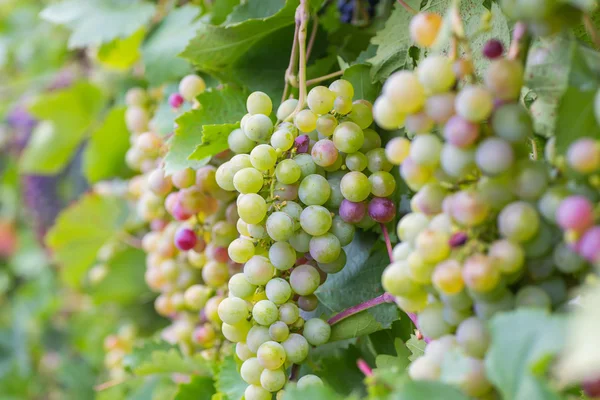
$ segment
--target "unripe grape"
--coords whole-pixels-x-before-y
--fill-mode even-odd
[[[412,18],[409,27],[411,37],[413,41],[417,43],[418,46],[425,47],[431,47],[435,42],[443,22],[442,18],[439,14],[428,12],[420,12]]]
[[[423,335],[432,339],[437,339],[451,332],[452,327],[443,320],[443,307],[441,303],[432,303],[419,313],[419,328]]]
[[[452,67],[452,62],[446,56],[430,55],[422,60],[419,65],[417,70],[417,74],[421,83],[429,94],[443,93],[451,89],[455,82],[455,76]]]
[[[461,178],[467,175],[473,171],[475,167],[475,153],[473,149],[465,148],[465,149],[446,143],[443,146],[440,156],[440,163],[444,172],[455,178]]]
[[[400,174],[401,176],[409,187],[414,190],[418,190],[422,188],[431,179],[433,172],[431,168],[417,164],[417,163],[408,156],[400,166]]]
[[[290,245],[299,253],[305,253],[309,251],[310,245],[310,241],[312,237],[307,233],[301,229],[294,233],[294,234],[289,240]]]
[[[231,259],[235,262],[240,263],[244,263],[254,256],[255,250],[253,242],[251,240],[243,238],[239,238],[234,240],[229,244],[228,249],[228,254]]]
[[[315,130],[316,126],[317,116],[310,110],[305,109],[297,113],[294,119],[294,123],[298,128],[302,132],[310,132]]]
[[[334,274],[341,271],[345,267],[347,259],[347,256],[343,248],[338,258],[334,261],[330,263],[318,263],[319,268],[323,271],[328,274]]]
[[[464,282],[462,276],[461,266],[458,261],[450,259],[438,264],[433,272],[432,281],[437,290],[438,290],[445,294],[456,294],[461,292],[464,287]]]
[[[273,124],[269,117],[265,115],[261,114],[254,114],[249,117],[245,122],[243,129],[244,134],[251,140],[255,142],[263,143],[267,142],[271,135],[273,131]]]
[[[264,326],[254,325],[249,331],[247,335],[246,342],[248,348],[252,353],[256,353],[261,345],[266,342],[271,340],[268,328]]]
[[[259,194],[249,193],[251,194],[246,194],[238,198],[238,212],[242,220],[248,224],[257,224],[261,222],[265,217],[267,212],[267,205],[265,200]]]
[[[498,240],[492,243],[488,251],[488,255],[493,263],[494,267],[503,273],[510,274],[517,272],[524,266],[525,258],[524,252],[521,246],[508,240]]]
[[[319,263],[330,263],[335,261],[339,257],[341,250],[341,245],[338,238],[334,235],[330,233],[325,234],[320,236],[316,236],[310,239],[309,250],[312,257]]]
[[[493,107],[493,99],[491,93],[481,86],[475,86],[467,86],[459,92],[456,98],[456,110],[458,115],[467,120],[473,122],[481,122],[487,119],[491,114]]]
[[[254,168],[243,168],[234,174],[233,181],[234,186],[237,191],[243,194],[254,193],[258,193],[262,189],[263,183],[263,176],[261,172]]]
[[[280,368],[284,363],[286,359],[286,352],[283,346],[275,341],[269,341],[262,344],[259,348],[257,352],[257,357],[260,364],[264,367],[268,369],[273,370]]]
[[[255,304],[252,310],[252,314],[255,321],[259,324],[264,326],[268,326],[273,323],[279,318],[278,311],[276,304],[268,300],[261,300]]]
[[[338,125],[334,131],[333,136],[333,142],[338,150],[345,153],[353,153],[361,149],[365,140],[363,131],[358,125],[353,122],[347,121]]]
[[[143,107],[147,100],[147,96],[145,90],[140,87],[134,87],[126,91],[125,97],[125,104],[130,107],[134,106],[138,106]]]
[[[131,132],[138,133],[142,133],[146,131],[148,127],[149,117],[148,113],[145,109],[138,106],[131,106],[126,109],[125,116],[125,120],[127,127]]]
[[[317,132],[326,137],[328,137],[332,135],[335,129],[338,125],[338,121],[333,115],[329,114],[325,114],[320,116],[317,118],[316,127]]]
[[[261,365],[256,357],[251,357],[242,363],[240,370],[240,374],[243,380],[247,383],[251,385],[255,384],[256,385],[260,385],[260,376],[264,369],[265,368]]]
[[[317,376],[315,375],[309,374],[302,377],[298,380],[297,385],[298,389],[301,389],[312,386],[322,386],[323,384],[322,380]]]
[[[296,252],[290,244],[286,242],[274,242],[269,249],[269,258],[274,267],[280,270],[287,270],[291,268],[294,264],[296,260]]]
[[[430,358],[431,357],[422,356],[412,361],[408,368],[408,374],[411,379],[418,381],[435,381],[439,379],[440,373],[440,365]]]
[[[425,215],[421,213],[409,213],[402,217],[399,222],[397,228],[397,234],[401,241],[406,242],[413,242],[416,238],[419,233],[425,229],[426,229],[429,223],[429,219]]]
[[[244,320],[234,325],[232,325],[225,323],[222,324],[221,329],[223,336],[228,340],[235,343],[244,341],[246,338],[249,331],[252,326],[249,321]]]
[[[525,286],[520,288],[516,295],[515,300],[515,305],[520,308],[522,307],[531,308],[539,308],[543,309],[550,310],[551,306],[551,300],[547,293],[542,289],[536,286]]]
[[[235,350],[236,354],[240,360],[245,361],[249,359],[254,356],[254,353],[250,350],[246,344],[247,343],[239,342],[236,345]]]
[[[392,164],[397,165],[402,164],[404,160],[408,157],[410,150],[410,141],[403,137],[395,137],[387,143],[385,150],[387,158]]]
[[[300,216],[300,224],[304,230],[311,235],[316,236],[323,235],[330,229],[332,222],[332,218],[330,212],[325,208],[321,206],[309,206],[303,210]]]
[[[186,76],[180,81],[179,86],[179,92],[185,100],[190,101],[194,100],[199,94],[203,93],[206,88],[206,84],[202,78],[196,75],[191,74]]]
[[[275,173],[278,181],[284,184],[292,184],[297,182],[300,178],[302,173],[301,169],[295,161],[291,159],[285,159],[279,162],[275,170]]]
[[[385,290],[396,296],[411,297],[414,295],[419,293],[422,286],[415,282],[410,275],[409,268],[409,264],[405,261],[399,261],[391,264],[385,269],[382,275],[382,284]]]
[[[415,211],[422,213],[429,216],[433,216],[442,212],[442,204],[448,192],[444,187],[436,183],[430,183],[432,184],[427,184],[421,188],[413,198],[411,202],[411,207],[413,207]]]
[[[243,273],[237,273],[231,277],[228,283],[228,288],[231,295],[241,298],[247,298],[251,296],[255,293],[256,289],[256,285],[251,284]]]
[[[463,350],[470,356],[482,359],[485,355],[490,343],[490,336],[486,326],[481,320],[475,317],[471,317],[461,322],[456,331],[456,340]]]
[[[583,174],[589,174],[600,170],[600,142],[591,138],[585,138],[585,137],[577,140],[570,145],[567,154],[567,161],[569,166],[576,171]]]
[[[276,113],[277,119],[282,121],[286,119],[290,116],[295,109],[298,103],[298,99],[287,99],[279,106]]]
[[[422,166],[433,167],[439,163],[441,150],[442,150],[442,143],[434,134],[420,134],[415,137],[411,144],[410,151],[410,159]]]
[[[249,113],[253,115],[256,114],[262,114],[267,116],[271,114],[272,108],[272,102],[269,96],[264,93],[259,91],[255,91],[249,95],[246,102],[246,106]]]
[[[199,310],[204,307],[210,296],[211,291],[206,287],[202,285],[197,284],[193,285],[186,289],[184,296],[185,303],[190,309],[195,310]]]
[[[486,221],[490,211],[489,205],[485,201],[481,194],[474,190],[466,190],[455,193],[452,197],[447,198],[452,218],[461,225],[469,227],[476,226]]]
[[[409,71],[400,71],[394,73],[388,78],[383,87],[383,93],[386,98],[393,103],[397,112],[407,114],[416,112],[421,109],[425,102],[425,90],[415,74]]]
[[[294,324],[299,317],[299,309],[295,304],[291,303],[286,303],[281,305],[279,309],[280,319],[282,321],[289,325]]]
[[[340,184],[340,188],[345,199],[355,203],[361,202],[368,198],[371,191],[371,184],[367,176],[360,172],[353,171],[345,175],[342,179]]]
[[[483,140],[478,146],[475,155],[475,159],[478,166],[482,171],[484,173],[488,175],[498,175],[508,170],[512,165],[515,158],[513,150],[510,144],[502,139],[493,137]]]
[[[303,333],[303,335],[311,345],[316,346],[322,345],[328,342],[331,334],[331,328],[329,324],[325,321],[321,319],[317,318],[311,318],[305,322]]]
[[[330,84],[329,89],[331,91],[337,96],[341,96],[346,97],[352,99],[354,95],[354,89],[352,85],[349,81],[343,79],[339,79]]]
[[[266,257],[254,255],[244,266],[244,274],[249,282],[254,285],[261,286],[265,286],[272,277],[275,271],[274,267]]]
[[[521,105],[517,103],[509,103],[502,106],[495,110],[491,121],[493,130],[496,135],[510,142],[515,143],[523,142],[533,134],[532,119],[527,110]]]
[[[393,166],[388,160],[385,153],[385,149],[381,148],[376,148],[371,150],[366,153],[367,159],[367,167],[369,171],[373,173],[379,171],[384,171],[389,172]]]
[[[234,297],[230,297],[225,299],[218,305],[218,313],[221,320],[227,324],[234,325],[238,323],[247,318],[248,314],[248,307],[245,301],[239,298]]]
[[[270,392],[275,392],[283,388],[286,382],[286,377],[285,373],[283,369],[279,369],[273,370],[266,369],[262,371],[260,379],[261,385],[264,389]],[[268,400],[272,399],[269,395]]]
[[[500,275],[499,271],[492,262],[489,257],[480,254],[476,254],[466,259],[464,264],[462,273],[464,282],[469,288],[478,292],[487,292],[495,288],[498,284],[500,279]]]
[[[382,95],[377,98],[373,106],[373,116],[376,123],[385,130],[395,130],[403,126],[406,116],[405,114],[398,112],[394,104],[388,97]]]
[[[275,304],[280,305],[286,303],[292,295],[292,290],[289,283],[285,280],[280,278],[275,278],[270,280],[267,284],[265,288],[265,292],[268,299]]]
[[[307,104],[311,111],[317,114],[325,114],[329,113],[332,109],[336,94],[326,87],[324,86],[316,86],[309,91],[307,98]]]
[[[373,123],[373,118],[372,105],[363,103],[367,101],[355,101],[352,105],[352,109],[348,117],[362,129],[366,129]]]
[[[149,174],[147,179],[148,185],[151,191],[157,195],[161,196],[167,194],[171,191],[172,187],[171,181],[167,176],[166,178],[162,169],[156,169]]]
[[[484,81],[486,86],[496,98],[503,100],[514,100],[518,99],[523,83],[523,68],[520,61],[503,58],[492,61],[485,72]]]
[[[289,239],[294,232],[294,222],[290,216],[283,212],[279,211],[273,213],[267,218],[266,225],[267,232],[272,239],[276,241],[285,241]]]
[[[309,350],[309,345],[307,341],[304,336],[295,333],[291,333],[288,338],[281,344],[284,348],[287,360],[292,363],[300,363],[305,360],[308,354]]]
[[[289,279],[291,287],[295,293],[302,295],[309,295],[313,293],[318,287],[320,283],[320,277],[318,271],[314,267],[304,264],[306,265],[301,265],[293,269]]]

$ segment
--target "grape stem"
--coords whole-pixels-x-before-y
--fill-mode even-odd
[[[390,262],[393,262],[393,252],[391,242],[387,228],[385,224],[384,223],[380,223],[381,228],[382,230],[386,245]]]
[[[309,41],[306,52],[306,59],[308,60],[310,57],[315,41],[318,28],[318,16],[315,14],[313,17],[313,25]]]
[[[583,17],[583,22],[586,30],[597,49],[600,49],[600,36],[594,25],[594,24],[589,14],[584,14]]]
[[[298,364],[293,364],[291,368],[289,379],[289,381],[297,381],[300,370],[300,365]]]
[[[398,0],[398,2],[405,10],[414,15],[415,15],[419,12],[418,11],[414,9],[403,0]]]
[[[332,317],[327,321],[329,325],[334,325],[342,320],[361,312],[384,303],[390,303],[394,302],[394,296],[386,292],[386,293],[346,309]]]
[[[509,48],[507,58],[515,60],[520,58],[524,63],[531,39],[527,32],[527,27],[525,23],[521,22],[517,22],[514,27],[512,40]]]
[[[337,77],[343,75],[344,71],[340,70],[326,75],[308,80],[306,83],[307,86],[311,86],[313,85],[329,79]]]
[[[288,94],[289,86],[291,80],[295,79],[293,75],[295,70],[297,57],[298,41],[299,21],[296,20],[293,43],[291,52],[290,59],[288,66],[285,72],[285,78],[284,76],[285,84],[284,89],[282,97],[281,102],[285,101]]]
[[[358,359],[357,362],[357,366],[362,373],[366,376],[371,376],[373,375],[373,371],[372,370],[365,360],[361,359]]]
[[[292,114],[285,120],[293,120],[294,116],[304,108],[307,94],[306,73],[306,63],[307,55],[306,48],[307,30],[309,18],[309,13],[308,0],[301,0],[296,13],[296,19],[298,27],[298,34],[297,39],[299,51],[298,77],[299,93],[298,103]]]

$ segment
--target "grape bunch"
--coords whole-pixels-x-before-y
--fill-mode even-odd
[[[373,18],[376,13],[376,7],[380,0],[369,0],[365,2],[360,0],[338,0],[337,7],[340,14],[340,20],[345,23],[351,23],[357,18],[366,19]]]
[[[109,370],[110,379],[119,380],[124,379],[127,375],[123,362],[126,355],[131,353],[138,334],[137,329],[133,324],[128,324],[120,327],[116,334],[107,335],[104,340],[104,348],[105,352],[104,361],[104,366]]]
[[[240,237],[229,244],[228,253],[232,260],[244,264],[243,272],[235,275],[229,280],[229,297],[222,301],[218,310],[224,336],[236,344],[236,353],[244,362],[241,369],[242,378],[249,384],[245,395],[247,400],[271,399],[271,393],[281,391],[287,380],[285,370],[292,365],[304,362],[310,347],[326,344],[332,331],[328,323],[318,318],[303,319],[300,310],[310,312],[317,308],[318,300],[314,293],[327,277],[342,270],[346,263],[346,254],[343,248],[352,241],[356,228],[368,229],[378,222],[387,223],[395,217],[395,208],[389,197],[395,190],[395,180],[389,172],[393,165],[386,159],[379,134],[370,127],[373,121],[370,103],[364,100],[352,101],[354,89],[350,82],[338,79],[328,87],[316,85],[307,95],[307,108],[300,107],[296,99],[285,100],[276,111],[277,123],[271,121],[272,100],[263,92],[254,92],[247,99],[247,114],[241,119],[241,127],[231,132],[228,138],[230,148],[237,154],[217,168],[216,181],[222,189],[239,193],[236,201],[239,218],[236,224]],[[319,377],[306,375],[297,382],[299,386],[321,382]]]
[[[568,165],[578,176],[572,178],[544,160],[535,158],[530,146],[534,131],[529,111],[518,102],[524,74],[521,62],[500,55],[502,47],[490,43],[484,50],[491,61],[480,84],[470,76],[466,79],[462,66],[470,64],[470,60],[452,60],[442,55],[427,55],[413,71],[399,71],[389,77],[373,107],[374,121],[387,130],[405,129],[406,137],[395,137],[385,146],[388,160],[399,167],[402,178],[415,193],[411,201],[411,212],[400,219],[396,230],[401,242],[393,249],[393,260],[383,273],[382,282],[385,290],[394,295],[398,306],[406,312],[416,313],[419,331],[430,340],[424,355],[410,364],[409,375],[414,379],[434,380],[441,379],[462,389],[469,397],[481,398],[494,391],[485,374],[483,359],[490,341],[486,321],[498,312],[520,307],[560,309],[568,302],[568,290],[575,280],[582,279],[592,264],[598,262],[599,232],[592,205],[599,197],[597,182],[588,175],[598,173],[599,163],[598,143],[586,138],[574,143],[569,150]],[[424,47],[434,42],[438,27],[434,17],[419,14],[412,20],[411,31],[420,32]],[[461,353],[466,368],[460,373],[441,374],[442,359],[449,351]]]

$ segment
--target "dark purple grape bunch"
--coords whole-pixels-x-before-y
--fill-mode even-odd
[[[376,7],[380,0],[368,0],[367,4],[365,4],[356,0],[338,0],[337,5],[338,9],[340,13],[340,18],[342,22],[347,23],[351,23],[355,16],[362,17],[364,10],[368,14],[369,19],[374,17],[376,12]],[[359,9],[359,7],[364,7],[366,8]]]

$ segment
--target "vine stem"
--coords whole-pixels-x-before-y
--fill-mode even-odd
[[[362,373],[366,376],[371,376],[373,375],[373,371],[372,370],[365,360],[361,359],[358,359],[357,362],[357,366]]]
[[[296,20],[293,43],[291,52],[290,59],[288,66],[285,72],[285,76],[284,78],[285,82],[284,89],[281,102],[285,101],[288,94],[289,87],[291,78],[292,79],[296,64],[298,47],[298,42],[299,22],[300,21]]]
[[[389,233],[385,224],[384,223],[380,223],[381,228],[383,233],[390,262],[393,262],[393,252],[391,242],[389,235]]]
[[[315,14],[313,17],[313,25],[311,33],[306,52],[306,59],[308,60],[310,57],[315,41],[318,28],[318,16]]]
[[[600,49],[600,36],[594,25],[594,24],[589,14],[584,14],[583,17],[583,22],[586,30],[590,36],[591,39],[597,49]]]
[[[398,2],[405,10],[414,15],[415,15],[419,12],[418,11],[414,9],[403,0],[398,0]]]
[[[386,293],[369,300],[346,309],[332,317],[327,321],[329,325],[334,325],[342,320],[347,318],[360,312],[384,303],[390,303],[394,302],[394,296],[386,292]]]
[[[297,39],[299,52],[298,74],[299,94],[299,100],[295,110],[286,120],[292,120],[295,115],[304,108],[307,94],[306,69],[306,63],[307,55],[306,48],[307,30],[309,18],[310,18],[309,13],[308,0],[301,0],[296,13],[296,20],[298,25],[298,35]]]
[[[329,79],[343,75],[344,71],[340,70],[329,74],[306,81],[306,85],[309,86],[316,84]]]
[[[515,60],[521,58],[524,63],[529,46],[530,38],[527,32],[527,27],[525,23],[519,21],[515,25],[513,32],[512,40],[509,48],[507,58]]]

